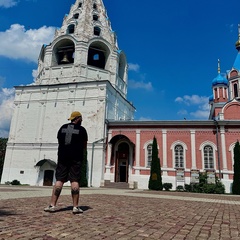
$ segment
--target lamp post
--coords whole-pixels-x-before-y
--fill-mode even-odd
[[[218,120],[214,119],[214,123],[216,127],[216,136],[217,150],[218,163],[219,177],[220,181],[222,177],[221,178],[221,173],[220,158],[220,153],[219,149],[220,149],[219,145],[219,141],[218,136],[219,135],[218,126],[219,126],[217,121]]]

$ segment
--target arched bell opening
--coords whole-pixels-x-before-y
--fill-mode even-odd
[[[65,64],[70,64],[74,63],[74,60],[75,46],[74,42],[69,39],[64,39],[60,41],[54,46],[52,58],[52,65],[55,66]]]
[[[88,53],[88,59],[87,64],[91,66],[103,69],[106,69],[107,64],[109,57],[110,51],[109,49],[104,43],[100,42],[94,42],[89,46]]]

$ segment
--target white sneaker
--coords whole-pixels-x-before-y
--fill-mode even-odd
[[[53,206],[49,205],[48,207],[43,210],[46,212],[55,212],[56,209],[55,206]]]
[[[73,207],[73,212],[72,210],[73,214],[75,214],[83,213],[83,210],[79,207]]]

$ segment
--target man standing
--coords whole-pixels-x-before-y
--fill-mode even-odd
[[[50,205],[43,211],[50,212],[54,212],[56,209],[56,204],[61,192],[64,183],[70,180],[71,184],[71,190],[73,205],[73,214],[81,213],[84,211],[78,206],[79,200],[79,192],[80,188],[79,186],[81,170],[81,166],[87,146],[88,137],[87,132],[85,128],[81,126],[82,120],[82,116],[80,112],[74,111],[71,115],[69,119],[71,122],[63,125],[59,130],[57,135],[58,141],[58,161],[56,171],[56,182],[53,188],[52,196]]]

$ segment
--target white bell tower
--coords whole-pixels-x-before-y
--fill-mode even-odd
[[[92,186],[99,186],[103,179],[104,159],[104,140],[106,136],[105,125],[106,120],[133,120],[135,107],[126,99],[127,95],[128,67],[125,53],[118,48],[116,35],[113,31],[102,0],[78,0],[71,6],[69,14],[64,16],[62,27],[56,30],[52,43],[42,46],[38,62],[38,73],[36,81],[32,85],[16,87],[15,108],[12,120],[1,183],[18,179],[22,184],[39,185],[51,185],[55,181],[49,171],[54,172],[57,159],[57,132],[60,126],[66,122],[72,111],[80,111],[83,116],[83,126],[87,129],[89,137],[88,148],[88,161]]]

